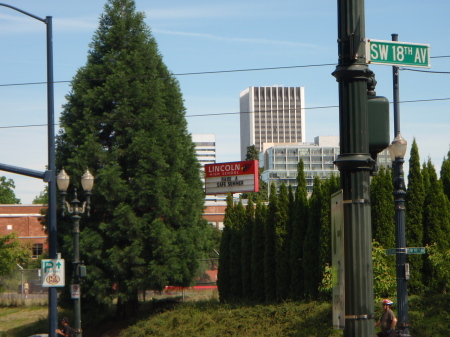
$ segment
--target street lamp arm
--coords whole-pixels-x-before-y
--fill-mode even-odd
[[[84,214],[86,210],[86,206],[89,206],[89,202],[88,204],[85,200],[80,207],[79,205],[78,207],[79,202],[73,203],[72,204],[65,200],[63,200],[63,206],[64,204],[63,210],[63,212],[65,207],[66,214],[67,213],[73,215],[79,215]],[[89,215],[89,208],[88,210],[88,217]]]
[[[4,164],[0,163],[0,170],[12,173],[18,174],[35,178],[42,179],[45,181],[48,181],[45,179],[49,179],[47,172],[48,171],[38,171],[20,167]]]
[[[64,200],[63,202],[65,206],[66,212],[70,214],[73,214],[74,213],[74,209],[70,204],[68,201]]]
[[[31,17],[44,23],[47,23],[46,19],[41,18],[30,13],[13,6],[7,4],[1,3],[0,2],[0,6],[7,7],[17,11]]]

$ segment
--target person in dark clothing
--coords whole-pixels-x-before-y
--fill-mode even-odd
[[[382,301],[383,311],[381,318],[375,323],[375,327],[377,327],[381,325],[381,330],[382,331],[377,334],[378,337],[388,337],[395,333],[395,328],[397,321],[395,315],[391,309],[393,302],[388,299],[386,299]]]
[[[69,323],[67,317],[65,317],[61,320],[61,324],[63,325],[61,329],[56,329],[56,333],[63,336],[68,337],[75,337],[75,334],[74,329],[69,326]]]

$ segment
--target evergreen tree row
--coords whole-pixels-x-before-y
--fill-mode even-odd
[[[435,251],[444,254],[450,247],[449,235],[450,225],[449,199],[450,195],[450,152],[443,161],[439,179],[435,168],[429,159],[421,165],[417,143],[414,138],[410,154],[407,192],[405,200],[406,243],[408,247],[424,247],[436,244]],[[373,235],[376,240],[386,248],[395,248],[394,205],[392,175],[390,171],[381,170],[379,175],[374,178],[371,184],[372,217]],[[435,266],[432,265],[429,256],[425,255],[408,255],[408,261],[410,265],[409,293],[420,294],[427,292],[438,293],[445,290],[446,285],[441,282]]]
[[[269,203],[258,200],[255,206],[251,198],[246,208],[241,201],[234,203],[231,194],[227,199],[227,206],[224,222],[224,228],[220,247],[218,285],[221,301],[249,300],[261,302],[271,302],[292,299],[315,298],[320,295],[319,291],[326,265],[331,263],[330,214],[330,196],[339,189],[339,178],[334,176],[323,182],[317,177],[314,182],[314,190],[310,199],[307,198],[306,180],[302,160],[298,166],[298,186],[296,191],[282,183],[278,195],[274,183],[270,187]]]
[[[324,287],[331,263],[331,249],[330,198],[340,187],[339,178],[334,176],[324,181],[316,177],[312,195],[307,198],[306,181],[302,160],[298,165],[297,187],[296,192],[282,184],[277,194],[275,185],[270,185],[270,195],[268,204],[258,200],[255,207],[251,199],[245,208],[241,201],[234,203],[230,194],[227,199],[227,207],[220,250],[218,284],[220,299],[224,301],[247,300],[262,302],[307,299],[329,296],[330,287]],[[438,256],[447,256],[450,246],[449,232],[450,228],[450,151],[443,162],[439,179],[431,160],[421,165],[417,145],[414,139],[410,155],[407,193],[405,200],[406,241],[408,247],[430,247],[425,255],[407,255],[410,267],[409,294],[442,293],[448,289],[448,277],[443,277],[441,266],[435,262]],[[382,167],[371,183],[371,223],[374,242],[374,259],[378,267],[374,271],[375,283],[384,283],[377,295],[382,296],[393,296],[395,289],[395,256],[385,256],[385,249],[395,248],[395,208],[393,192],[393,172]]]

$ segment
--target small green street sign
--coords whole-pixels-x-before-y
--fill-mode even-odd
[[[425,254],[425,249],[426,251],[425,247],[409,247],[411,248],[407,248],[407,254]]]
[[[374,63],[375,64],[379,64],[399,66],[404,66],[428,68],[430,67],[430,45],[424,44],[408,43],[393,41],[385,41],[368,39],[366,45],[366,60],[368,64]]]
[[[386,254],[389,255],[394,255],[398,252],[401,253],[405,253],[405,249],[403,248],[395,248],[391,249],[386,249]]]
[[[411,247],[407,248],[400,248],[386,249],[386,254],[389,255],[394,255],[398,253],[415,254],[425,254],[425,247]]]

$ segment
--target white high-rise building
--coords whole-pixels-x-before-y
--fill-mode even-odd
[[[241,92],[240,97],[240,127],[241,159],[245,160],[248,146],[255,145],[258,151],[263,151],[263,143],[302,143],[306,140],[305,133],[305,118],[304,87],[295,87],[270,86],[266,87],[250,87]]]
[[[203,185],[205,184],[204,171],[204,166],[207,164],[216,164],[216,138],[215,134],[192,134],[192,140],[195,146],[196,155],[199,162],[201,166],[202,173],[202,177]],[[205,202],[217,202],[225,200],[225,196],[213,195],[205,195]]]
[[[214,134],[192,134],[192,140],[195,146],[196,154],[198,160],[201,165],[203,170],[205,164],[212,164],[216,163],[216,138]]]

